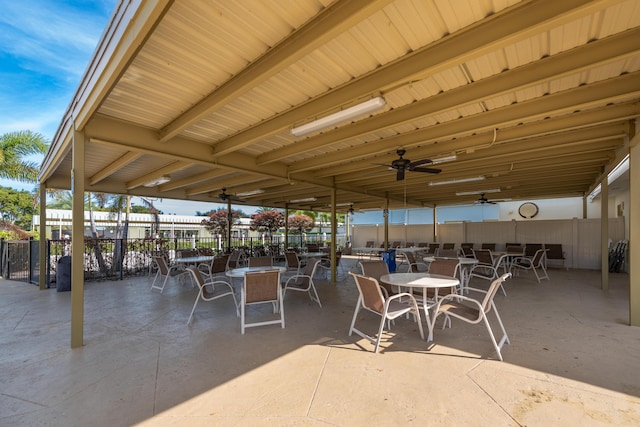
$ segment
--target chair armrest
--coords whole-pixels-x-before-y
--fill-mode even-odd
[[[298,274],[291,276],[287,279],[285,283],[285,288],[291,280],[296,279],[296,280],[300,278],[309,278],[310,280],[312,279],[310,276],[302,274]]]
[[[443,302],[451,300],[467,301],[477,306],[480,311],[482,311],[482,307],[481,303],[477,300],[473,298],[458,294],[449,294],[439,299],[435,307],[435,313],[437,314]]]

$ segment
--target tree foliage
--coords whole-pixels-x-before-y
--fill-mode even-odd
[[[15,132],[6,133],[0,136],[0,178],[12,179],[24,182],[36,182],[39,169],[39,165],[35,162],[27,160],[27,156],[46,153],[48,146],[46,139],[42,134],[30,131],[19,131]]]
[[[278,210],[261,210],[251,216],[250,229],[254,231],[267,232],[271,237],[272,233],[285,226],[285,222],[284,213]]]
[[[288,226],[290,232],[302,234],[305,231],[310,231],[314,226],[314,220],[310,217],[306,215],[293,215],[288,218]]]
[[[26,191],[21,191],[6,187],[0,186],[0,220],[7,222],[26,229],[30,228],[31,222],[33,215],[37,213],[33,198],[30,192]]]
[[[30,235],[15,224],[0,220],[0,238],[8,240],[25,240],[29,239]]]
[[[228,235],[229,225],[228,210],[221,208],[214,211],[210,211],[208,214],[209,218],[202,220],[202,225],[213,234]],[[241,211],[231,209],[231,227],[240,223],[239,219],[241,216]]]

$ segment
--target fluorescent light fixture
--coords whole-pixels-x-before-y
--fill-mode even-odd
[[[239,197],[246,197],[261,194],[265,192],[265,190],[261,189],[255,189],[257,190],[253,190],[245,192],[237,193],[236,195]]]
[[[627,154],[621,162],[612,169],[607,176],[607,180],[608,186],[614,182],[629,169],[629,155]],[[600,194],[601,190],[601,184],[598,184],[591,193],[587,196],[590,203]]]
[[[172,179],[168,176],[162,176],[157,178],[156,178],[144,184],[145,187],[152,187],[160,185],[168,182]]]
[[[309,197],[311,198],[307,198],[299,199],[289,200],[289,203],[298,203],[309,202],[313,202],[317,200],[317,198],[313,197]]]
[[[453,161],[457,160],[457,155],[451,155],[449,156],[441,157],[433,159],[431,164],[438,164]]]
[[[459,179],[455,179],[447,181],[433,181],[428,184],[431,186],[446,185],[451,184],[455,184],[471,182],[480,181],[484,180],[486,178],[483,176],[479,176],[477,177],[463,178]]]
[[[497,193],[501,191],[501,189],[490,189],[486,190],[471,191],[463,192],[456,192],[457,197],[458,196],[477,195],[488,193]]]
[[[377,97],[367,101],[316,120],[291,129],[290,131],[293,136],[299,137],[330,127],[357,117],[377,110],[384,107],[387,104],[383,97]]]

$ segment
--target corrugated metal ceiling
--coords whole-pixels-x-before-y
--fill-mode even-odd
[[[373,1],[259,0],[238,2],[183,0],[121,3],[88,72],[99,78],[86,81],[80,93],[89,93],[103,82],[109,89],[85,103],[73,103],[67,117],[82,117],[86,110],[87,120],[77,125],[86,137],[86,190],[217,202],[221,187],[233,194],[260,188],[266,192],[245,198],[249,204],[310,209],[327,209],[332,187],[337,189],[337,204],[353,203],[355,209],[459,204],[473,202],[477,195],[459,196],[455,193],[499,188],[496,199],[584,196],[627,150],[635,131],[632,120],[640,115],[640,1],[559,1],[387,0]],[[293,137],[289,129],[376,96],[386,99],[385,109],[309,136]],[[61,127],[40,177],[50,186],[67,188],[71,159],[54,153],[65,148],[70,138]],[[415,161],[455,154],[458,159],[435,166],[443,170],[439,175],[408,171],[401,182],[384,165],[398,158],[396,149],[406,149],[405,158]],[[481,177],[485,180],[432,187],[431,182]],[[173,181],[153,188],[140,184],[166,174]],[[308,203],[287,203],[313,195],[319,200]]]

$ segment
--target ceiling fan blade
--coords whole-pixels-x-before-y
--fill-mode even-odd
[[[423,172],[437,174],[441,172],[441,169],[431,168],[417,167],[409,169],[412,171]]]
[[[405,172],[404,169],[398,169],[397,171],[397,175],[396,180],[399,181],[404,180],[405,176]]]
[[[428,159],[421,159],[423,160],[419,160],[411,162],[409,165],[410,168],[415,168],[415,167],[427,164],[431,164],[432,162],[432,160]]]

